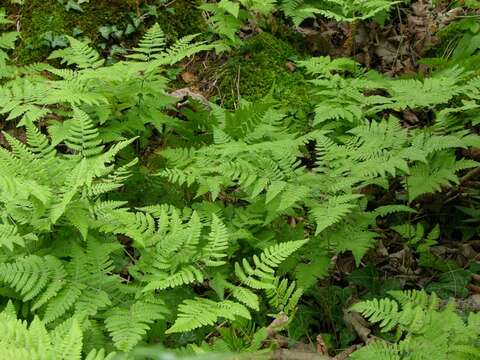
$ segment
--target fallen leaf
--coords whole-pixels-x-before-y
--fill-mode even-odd
[[[196,82],[198,79],[196,75],[190,72],[186,71],[181,74],[181,76],[182,80],[186,83],[188,84]]]

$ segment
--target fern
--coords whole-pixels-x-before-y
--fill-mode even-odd
[[[296,283],[294,282],[289,283],[287,279],[281,280],[277,278],[274,283],[274,288],[265,290],[268,298],[269,298],[269,302],[272,307],[276,309],[280,312],[286,314],[292,316],[297,307],[298,302],[303,294],[303,289],[296,287]]]
[[[373,322],[380,322],[380,325],[384,331],[388,331],[392,329],[398,325],[399,318],[398,305],[396,301],[387,298],[385,299],[375,299],[355,304],[351,309],[357,311],[361,313],[368,318]]]
[[[455,156],[450,152],[440,152],[433,157],[428,163],[420,163],[412,168],[409,176],[407,176],[406,183],[409,190],[409,200],[412,201],[421,195],[441,190],[442,186],[448,187],[451,183],[458,184],[458,179],[456,172],[463,168],[460,161],[456,161]],[[477,166],[475,162],[465,163],[465,168],[473,167]]]
[[[25,247],[25,244],[33,240],[33,241],[38,240],[38,237],[33,233],[22,235],[18,233],[18,228],[14,225],[6,224],[0,224],[0,246],[5,246],[10,250],[14,250],[14,245]]]
[[[94,127],[92,122],[88,115],[76,107],[74,110],[74,117],[72,120],[72,124],[65,142],[68,147],[76,151],[81,155],[87,157],[97,155],[102,152],[103,148],[99,146],[102,142],[99,138],[98,130]]]
[[[226,256],[225,252],[228,248],[228,233],[225,225],[221,223],[217,216],[213,214],[212,226],[212,230],[209,237],[208,242],[204,250],[202,258],[206,259],[204,263],[208,266],[217,266],[225,264],[225,261],[220,260]]]
[[[114,348],[135,357],[142,343],[160,342],[173,346],[195,342],[184,350],[266,350],[270,329],[266,315],[288,317],[288,331],[295,336],[308,335],[311,299],[319,295],[316,285],[337,263],[352,256],[357,267],[379,237],[393,236],[396,231],[423,258],[441,236],[439,226],[411,225],[410,213],[424,217],[427,209],[419,197],[462,184],[462,192],[448,201],[462,201],[468,178],[462,173],[479,165],[471,158],[480,143],[473,130],[478,123],[479,76],[458,66],[433,72],[427,77],[391,78],[365,69],[351,59],[320,57],[303,60],[296,75],[311,77],[305,88],[311,92],[303,109],[285,108],[270,96],[253,103],[242,101],[234,112],[211,103],[201,110],[197,105],[176,106],[169,81],[178,69],[173,65],[204,51],[219,51],[241,43],[242,25],[247,21],[252,31],[260,31],[272,13],[285,15],[299,27],[305,18],[324,18],[355,23],[385,14],[396,2],[386,1],[230,0],[204,3],[207,21],[222,40],[213,42],[192,33],[171,44],[157,23],[145,32],[139,43],[124,57],[104,61],[90,43],[69,37],[70,46],[52,53],[66,68],[41,63],[19,67],[11,65],[6,54],[14,46],[18,33],[5,33],[0,36],[0,112],[3,117],[0,149],[0,304],[10,300],[21,307],[21,317],[28,320],[17,320],[12,302],[0,315],[1,340],[0,358],[111,358],[101,347]],[[362,302],[352,308],[379,325],[389,342],[379,341],[363,348],[352,357],[373,358],[461,358],[475,357],[480,319],[476,314],[460,317],[451,304],[440,310],[438,299],[421,291],[389,292],[389,298]],[[404,126],[404,116],[408,112],[428,114],[429,122]],[[474,207],[461,207],[476,225]],[[208,343],[196,341],[208,334]],[[0,24],[9,24],[2,13]]]
[[[465,322],[455,310],[453,301],[442,310],[438,310],[438,301],[435,295],[429,296],[423,291],[409,291],[403,292],[395,291],[390,294],[400,301],[400,305],[394,300],[390,299],[370,300],[358,303],[353,306],[352,310],[359,311],[373,322],[378,322],[384,331],[389,331],[397,327],[405,333],[405,337],[397,343],[391,344],[381,340],[372,343],[352,354],[352,359],[369,359],[373,358],[400,359],[413,357],[418,359],[437,358],[457,358],[462,359],[478,353],[476,343],[480,337],[480,332],[476,328],[472,333],[468,333],[477,321],[478,314],[471,314]]]

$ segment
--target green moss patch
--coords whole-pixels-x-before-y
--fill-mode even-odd
[[[18,17],[21,25],[21,40],[13,58],[19,64],[26,64],[38,61],[43,61],[56,46],[61,46],[65,35],[75,36],[75,32],[87,37],[95,44],[107,41],[102,38],[99,28],[103,26],[115,26],[119,29],[125,29],[127,25],[132,23],[132,18],[144,15],[149,6],[152,11],[148,15],[143,17],[144,22],[131,37],[115,40],[120,45],[128,47],[130,43],[135,44],[139,37],[143,36],[143,31],[156,21],[160,24],[169,39],[173,41],[185,35],[205,31],[206,24],[198,7],[198,1],[180,0],[173,2],[168,6],[156,4],[138,8],[135,0],[95,0],[81,5],[83,11],[67,10],[64,5],[55,0],[31,0],[22,5],[9,5],[6,12]]]
[[[307,96],[304,76],[299,72],[295,70],[292,61],[299,59],[299,54],[287,43],[278,39],[267,33],[262,33],[246,41],[245,45],[235,53],[231,57],[221,70],[218,83],[219,95],[224,105],[231,108],[238,99],[238,94],[244,99],[251,101],[259,100],[272,91],[275,98],[288,107],[304,107],[307,101]]]
[[[199,7],[201,0],[177,0],[166,8],[164,7],[158,7],[157,16],[157,21],[167,36],[175,40],[186,35],[200,33],[207,30],[207,25]]]
[[[52,49],[52,43],[61,43],[62,35],[74,35],[74,31],[80,30],[86,36],[95,41],[100,37],[98,30],[101,25],[120,23],[127,21],[129,12],[135,10],[129,1],[119,0],[99,0],[88,3],[82,4],[83,12],[68,10],[56,0],[30,0],[22,6],[13,9],[19,16],[21,27],[21,40],[16,52],[16,61],[21,64],[44,60]]]

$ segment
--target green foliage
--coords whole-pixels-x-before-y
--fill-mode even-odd
[[[292,21],[295,26],[299,26],[306,19],[313,18],[320,16],[340,22],[355,22],[373,18],[378,15],[388,12],[392,6],[400,2],[392,0],[315,0],[222,0],[215,2],[207,2],[200,7],[209,12],[209,21],[213,31],[214,32],[225,39],[229,44],[236,45],[240,44],[238,34],[245,22],[257,23],[259,17],[264,17],[274,12],[281,12]]]
[[[218,94],[224,107],[229,108],[234,108],[238,106],[238,102],[242,99],[254,102],[260,100],[269,93],[293,114],[297,117],[301,117],[310,109],[310,105],[306,82],[304,76],[299,72],[288,71],[287,64],[300,56],[289,43],[280,40],[265,32],[257,35],[247,40],[236,50],[230,54],[229,60],[219,72]]]
[[[478,313],[470,313],[467,319],[462,318],[456,311],[454,300],[439,310],[438,300],[435,294],[429,296],[423,291],[393,291],[389,293],[394,299],[388,298],[369,300],[357,303],[351,309],[360,312],[373,323],[378,323],[383,332],[388,332],[396,328],[405,337],[401,340],[392,344],[382,340],[377,341],[352,354],[351,359],[472,359],[478,357],[478,343],[480,336],[478,325],[480,318]]]
[[[27,359],[73,359],[100,360],[109,360],[114,358],[114,353],[106,354],[104,349],[90,351],[84,358],[82,355],[82,340],[83,336],[81,327],[77,318],[72,318],[52,329],[49,331],[37,316],[30,324],[17,318],[15,309],[12,303],[8,303],[6,309],[0,313],[0,328],[2,332],[1,346],[0,353],[2,358]]]
[[[400,1],[386,0],[335,0],[325,0],[321,1],[303,0],[281,0],[280,9],[284,12],[286,16],[290,17],[297,27],[303,20],[320,15],[333,20],[338,21],[354,22],[360,20],[365,20],[373,17],[380,13],[390,9],[395,4]]]
[[[298,53],[265,32],[243,43],[239,36],[245,20],[256,30],[270,14],[282,12],[298,26],[306,18],[321,16],[338,21],[357,22],[386,12],[395,2],[382,0],[360,1],[291,1],[223,0],[202,5],[213,29],[223,38],[216,43],[193,33],[176,40],[156,23],[117,61],[106,60],[93,42],[62,33],[69,45],[51,52],[50,63],[15,66],[9,57],[20,34],[8,31],[0,36],[0,109],[2,133],[0,143],[0,306],[7,306],[0,316],[2,358],[112,359],[106,352],[116,348],[122,358],[138,357],[149,344],[162,344],[187,354],[217,351],[270,352],[285,330],[295,340],[325,331],[324,317],[332,329],[343,317],[342,307],[351,301],[358,287],[369,289],[370,299],[352,307],[378,325],[390,342],[378,341],[353,354],[353,358],[470,358],[477,354],[479,321],[477,313],[461,317],[451,304],[440,309],[438,298],[419,291],[389,292],[391,298],[372,299],[404,284],[399,280],[380,281],[382,267],[358,269],[380,237],[387,246],[411,248],[424,268],[448,270],[425,288],[438,290],[439,296],[464,295],[476,269],[437,264],[433,249],[448,237],[446,219],[430,213],[431,203],[460,204],[454,215],[470,225],[471,238],[476,234],[478,193],[469,202],[470,182],[477,172],[479,77],[470,67],[443,65],[428,76],[389,78],[345,58],[316,57],[298,61]],[[191,62],[224,61],[217,53],[242,44],[225,66],[225,78],[235,73],[237,83],[228,104],[181,102],[170,96],[172,78],[180,71],[176,66],[180,61],[187,72]],[[172,2],[129,4],[152,15],[157,6],[172,10]],[[353,332],[342,326],[335,343],[346,348],[353,339]],[[96,2],[78,2],[61,3],[84,13]],[[418,122],[406,127],[405,112],[418,114]],[[69,23],[55,16],[51,19],[61,32]],[[341,260],[355,271],[344,278]],[[335,278],[319,283],[335,265]],[[153,347],[142,356],[160,356]],[[12,26],[2,12],[0,25]],[[351,287],[340,288],[347,279]]]

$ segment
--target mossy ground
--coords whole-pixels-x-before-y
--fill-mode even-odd
[[[164,32],[174,39],[190,34],[194,34],[201,33],[207,30],[207,23],[203,17],[200,9],[198,8],[201,3],[201,0],[176,0],[167,9],[163,8],[159,9],[157,21],[162,28]]]
[[[301,56],[290,44],[278,39],[267,33],[261,33],[246,41],[245,45],[232,55],[220,72],[218,85],[219,95],[225,107],[233,107],[239,96],[249,101],[259,100],[272,91],[274,97],[287,107],[301,109],[305,107],[308,95],[305,90],[305,77],[294,68],[293,61],[298,60]]]
[[[6,4],[7,14],[12,15],[19,21],[21,32],[21,39],[12,59],[19,64],[27,64],[45,59],[52,50],[45,38],[49,33],[51,36],[74,35],[74,31],[80,30],[82,35],[88,37],[95,44],[106,41],[101,36],[99,30],[101,26],[116,26],[120,29],[124,28],[132,21],[132,17],[144,15],[143,9],[138,7],[136,0],[97,0],[82,4],[83,12],[68,10],[56,0],[28,0],[24,5]],[[198,7],[198,2],[189,0],[177,0],[167,7],[163,5],[155,5],[157,16],[148,16],[141,18],[145,21],[138,30],[128,38],[119,40],[119,45],[126,46],[133,44],[142,35],[144,30],[155,21],[159,23],[169,39],[174,40],[187,34],[201,32],[207,26]],[[148,2],[143,2],[148,6]],[[156,4],[157,2],[149,1]]]

